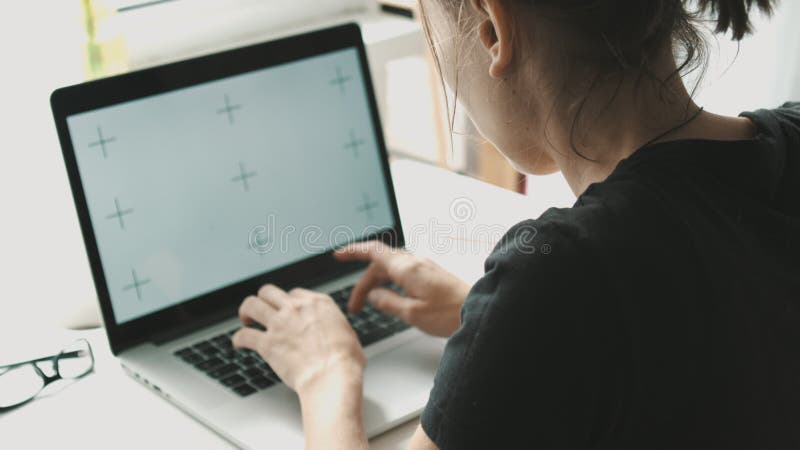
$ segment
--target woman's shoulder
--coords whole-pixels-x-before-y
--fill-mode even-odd
[[[614,298],[614,284],[620,275],[635,270],[633,266],[667,251],[662,248],[678,236],[664,237],[671,229],[677,233],[667,214],[659,210],[647,193],[637,186],[613,186],[582,196],[572,208],[551,208],[535,219],[525,220],[511,227],[499,242],[485,262],[485,275],[475,287],[472,298],[478,310],[489,304],[495,306],[519,302],[524,308],[545,307],[556,309],[597,298]],[[570,299],[567,303],[559,303],[559,299]],[[535,292],[535,301],[529,301]]]
[[[747,117],[759,121],[764,121],[768,122],[775,121],[786,121],[790,122],[796,127],[800,127],[800,102],[786,102],[776,108],[764,108],[751,111],[746,111],[741,113],[741,116]]]
[[[640,224],[636,220],[637,213],[647,209],[647,204],[653,202],[640,187],[620,185],[629,183],[622,182],[611,186],[594,186],[585,194],[579,197],[574,206],[567,208],[550,208],[537,218],[525,220],[511,227],[498,243],[487,262],[487,266],[500,259],[511,258],[515,263],[524,265],[535,264],[540,261],[549,265],[556,263],[573,264],[576,258],[586,259],[609,257],[604,254],[608,249],[630,241]]]
[[[472,288],[461,311],[462,327],[448,340],[429,402],[422,416],[422,424],[432,438],[453,439],[453,448],[479,442],[488,416],[512,431],[529,427],[532,420],[542,436],[550,433],[567,435],[565,430],[584,420],[584,412],[598,407],[597,402],[585,403],[594,394],[596,386],[611,386],[603,391],[617,397],[610,371],[623,365],[624,336],[620,332],[618,308],[596,255],[590,255],[591,225],[594,218],[587,218],[580,207],[549,210],[538,218],[521,222],[512,227],[500,241],[487,261],[485,274]],[[536,405],[535,410],[521,416],[507,406],[516,404]]]
[[[603,266],[614,265],[615,254],[608,251],[623,239],[624,231],[614,227],[617,220],[613,214],[601,207],[577,205],[571,208],[551,208],[538,218],[523,221],[510,228],[495,247],[485,263],[485,274],[472,290],[466,310],[467,314],[481,310],[488,307],[535,308],[558,308],[560,299],[571,299],[581,301],[591,297],[593,293],[602,295],[607,286],[607,277]]]

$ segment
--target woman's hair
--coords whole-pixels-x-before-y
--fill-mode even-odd
[[[766,14],[771,14],[773,5],[776,0],[699,0],[701,11],[710,10],[717,15],[717,21],[716,32],[723,33],[731,30],[734,39],[740,40],[748,33],[752,31],[749,17],[749,13],[753,3],[756,3],[759,9]]]
[[[765,15],[770,15],[777,0],[506,0],[511,7],[527,8],[531,15],[515,15],[519,21],[523,17],[535,17],[550,21],[554,28],[563,28],[571,31],[575,36],[578,48],[571,49],[566,57],[573,59],[574,65],[590,65],[598,71],[598,77],[635,72],[642,79],[648,79],[666,88],[670,78],[697,70],[705,71],[707,47],[700,31],[700,24],[711,20],[717,33],[729,33],[736,42],[752,31],[750,13],[754,5]],[[665,79],[656,76],[654,66],[666,45],[671,48],[676,57],[677,70]],[[457,11],[459,23],[462,9],[469,0],[429,0],[443,3],[445,10]],[[430,26],[423,10],[422,18],[429,44],[434,48]],[[580,104],[573,128],[573,134],[589,92]],[[441,73],[441,64],[434,51],[434,60]],[[525,24],[516,23],[518,28],[525,29]]]

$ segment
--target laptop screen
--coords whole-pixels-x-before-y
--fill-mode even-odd
[[[394,217],[366,86],[357,48],[349,48],[68,116],[67,123],[116,322],[122,324],[250,278],[331,250],[335,247],[395,227]]]

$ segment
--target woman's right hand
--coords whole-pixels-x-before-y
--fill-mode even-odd
[[[334,252],[334,256],[341,261],[369,261],[370,263],[365,273],[352,290],[348,308],[352,314],[361,310],[365,302],[369,302],[376,309],[395,316],[429,334],[449,338],[460,326],[460,310],[470,289],[469,285],[430,260],[416,257],[405,251],[390,247],[378,241],[368,241],[349,245]],[[382,287],[388,280],[401,287],[408,296],[402,296],[392,290]]]

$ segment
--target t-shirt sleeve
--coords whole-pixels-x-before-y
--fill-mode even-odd
[[[580,233],[540,220],[522,222],[510,230],[487,260],[485,276],[471,289],[462,311],[462,326],[447,343],[428,403],[422,414],[421,423],[426,433],[440,449],[528,448],[533,449],[577,449],[587,447],[617,426],[614,422],[619,415],[626,348],[620,330],[617,307],[598,274],[596,259],[575,244],[581,240]]]

